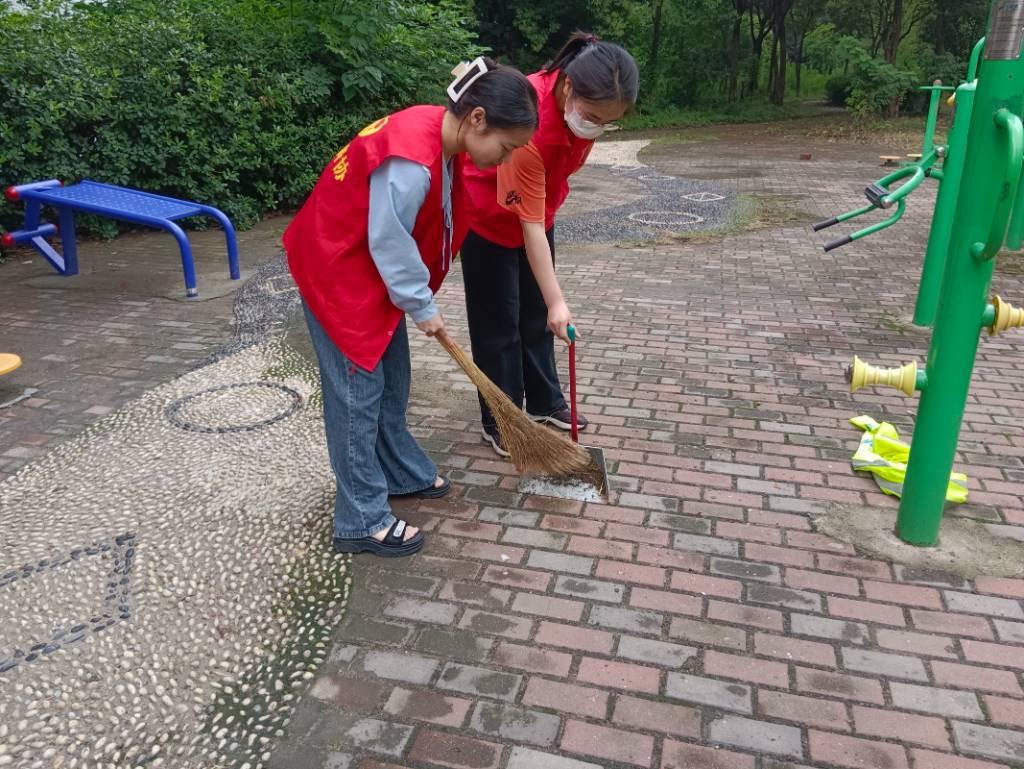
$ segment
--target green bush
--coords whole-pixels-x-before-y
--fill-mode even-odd
[[[832,106],[841,107],[846,107],[850,97],[852,89],[851,79],[845,75],[837,75],[828,79],[825,85],[826,102]]]
[[[194,199],[222,208],[238,227],[249,226],[271,211],[301,204],[328,158],[361,126],[379,116],[418,101],[439,102],[452,64],[477,52],[465,27],[465,9],[452,0],[417,2],[390,0],[351,0],[336,2],[289,0],[111,0],[103,3],[64,3],[57,0],[37,0],[18,12],[0,10],[0,181],[3,185],[50,178],[72,181],[88,178]],[[0,205],[0,226],[11,228],[21,223],[20,206]],[[85,218],[82,229],[111,236],[116,230],[112,223]]]
[[[914,82],[914,78],[912,74],[871,55],[862,42],[852,37],[844,37],[840,44],[849,64],[849,71],[851,90],[847,103],[850,110],[857,118],[865,119],[882,114],[894,101],[901,102],[907,95]]]

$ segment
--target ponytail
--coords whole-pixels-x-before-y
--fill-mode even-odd
[[[574,93],[584,100],[592,102],[614,102],[631,106],[637,101],[639,82],[639,70],[633,57],[619,45],[604,41],[592,34],[578,31],[573,34],[554,58],[542,68],[547,72],[559,71],[561,75],[571,80]]]
[[[553,60],[548,62],[542,69],[547,72],[562,70],[589,45],[599,42],[600,38],[596,35],[579,31],[575,31],[563,46]]]

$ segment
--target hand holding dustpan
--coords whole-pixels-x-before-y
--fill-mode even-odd
[[[525,493],[589,502],[606,502],[609,486],[606,466],[602,450],[596,447],[578,446],[585,452],[589,459],[585,466],[567,473],[536,475],[524,475],[518,486],[518,490]],[[569,371],[571,427],[572,442],[578,445],[578,417],[576,387],[576,329],[571,323],[567,329],[570,342],[569,347]]]
[[[588,501],[606,501],[608,484],[603,455],[599,450],[578,445],[575,409],[575,347],[571,346],[571,383],[574,440],[570,441],[556,431],[534,422],[497,387],[447,334],[443,332],[435,336],[476,386],[495,417],[497,427],[516,467],[524,474],[518,487],[521,492]],[[575,340],[575,329],[570,325],[571,338]]]

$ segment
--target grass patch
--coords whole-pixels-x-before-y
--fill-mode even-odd
[[[810,126],[805,132],[806,136],[832,142],[886,144],[896,148],[903,148],[909,151],[919,151],[923,141],[926,122],[925,116],[909,116],[892,119],[878,119],[860,122],[849,115],[846,120],[836,120]],[[938,144],[945,144],[951,123],[951,114],[941,114],[937,124],[934,141]]]
[[[660,135],[652,138],[651,144],[655,145],[676,146],[715,141],[719,138],[716,134],[704,131],[688,130],[684,130],[668,134]]]
[[[694,231],[664,231],[652,239],[641,241],[625,241],[618,244],[622,249],[654,245],[674,245],[709,242],[731,235],[774,227],[811,223],[816,218],[799,208],[800,197],[789,195],[737,194],[734,207],[727,221],[715,227]]]
[[[759,123],[786,120],[820,114],[823,105],[811,103],[792,103],[780,107],[766,102],[748,100],[732,104],[713,105],[701,108],[645,108],[641,106],[633,113],[625,116],[617,122],[624,131],[630,131],[669,128],[681,128],[719,124]]]

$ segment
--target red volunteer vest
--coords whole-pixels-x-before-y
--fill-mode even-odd
[[[569,177],[583,166],[593,145],[593,141],[577,138],[569,129],[559,108],[553,92],[559,72],[541,72],[528,76],[538,95],[539,126],[531,141],[537,149],[543,161],[546,173],[545,230],[552,226],[557,212],[569,194]],[[480,170],[466,157],[463,162],[463,173],[471,228],[486,239],[506,247],[521,247],[524,241],[520,222],[517,215],[501,206],[497,200],[497,168]]]
[[[450,265],[443,265],[444,218],[442,204],[442,121],[446,109],[435,106],[415,106],[371,123],[337,154],[325,168],[311,194],[282,236],[290,270],[302,297],[327,334],[348,359],[368,372],[377,366],[404,313],[391,302],[385,284],[373,262],[368,245],[369,181],[370,174],[389,157],[401,157],[424,165],[430,172],[430,189],[416,219],[412,234],[430,274],[429,287],[436,294]],[[461,163],[456,158],[452,182],[453,254],[458,252],[469,226],[465,215],[461,179]]]

